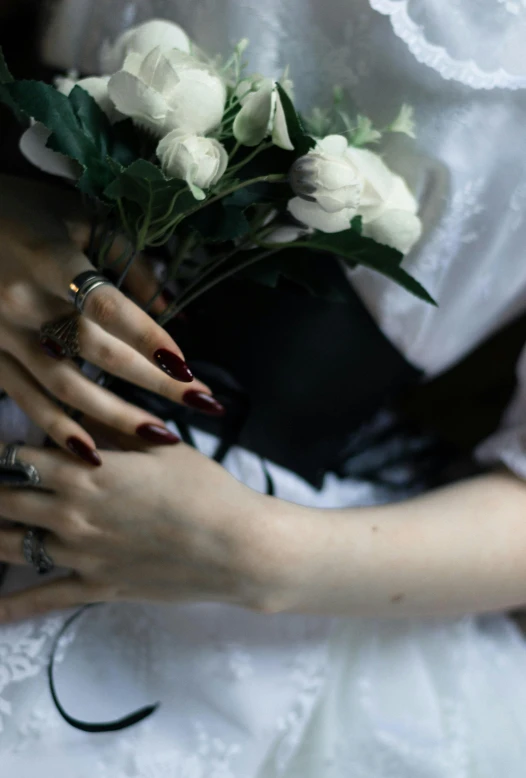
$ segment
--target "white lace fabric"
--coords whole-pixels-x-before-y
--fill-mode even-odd
[[[523,52],[524,41],[526,37],[526,5],[523,0],[370,0],[371,6],[378,11],[389,16],[395,33],[403,40],[418,61],[436,70],[444,79],[453,79],[476,89],[491,89],[495,88],[522,89],[526,87],[526,59]]]
[[[496,778],[523,778],[526,761],[526,645],[506,617],[437,623],[383,623],[284,616],[270,618],[216,606],[117,606],[92,614],[65,651],[58,677],[59,691],[74,716],[103,721],[160,699],[160,714],[131,731],[114,735],[85,735],[68,728],[53,709],[46,686],[45,667],[54,620],[0,630],[0,761],[4,772],[22,778],[62,776],[116,778]],[[516,316],[526,313],[526,164],[524,150],[526,57],[522,56],[526,18],[523,0],[210,0],[63,0],[44,49],[52,62],[90,72],[96,68],[98,45],[129,25],[155,15],[178,20],[204,48],[225,53],[241,37],[251,38],[251,68],[277,76],[289,62],[300,103],[306,111],[316,102],[327,102],[331,85],[339,82],[360,111],[385,127],[404,101],[415,106],[418,140],[392,137],[382,150],[390,164],[406,176],[420,200],[426,236],[404,264],[438,300],[438,309],[420,302],[388,280],[363,269],[352,274],[351,281],[383,331],[410,361],[432,376],[443,371]],[[329,508],[370,504],[385,499],[372,484],[329,477],[318,493],[294,475],[268,463],[280,498],[307,505]],[[500,431],[479,450],[484,462],[502,461],[526,479],[526,354],[519,365],[520,389]],[[235,477],[259,491],[265,480],[260,460],[245,451],[234,450],[225,464]],[[28,432],[9,406],[0,406],[0,428],[21,438]],[[200,449],[209,454],[212,441],[200,434]]]

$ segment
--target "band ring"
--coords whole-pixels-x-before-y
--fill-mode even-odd
[[[75,306],[78,312],[82,314],[88,297],[93,292],[98,288],[104,286],[114,286],[105,276],[92,271],[87,271],[75,277],[69,284],[68,298]]]
[[[35,527],[27,530],[23,538],[23,546],[22,550],[24,559],[27,563],[35,568],[39,575],[44,575],[50,573],[55,567],[54,561],[47,551],[45,545],[45,541],[48,531]]]
[[[0,485],[12,488],[37,488],[41,483],[41,479],[38,471],[35,466],[21,462],[17,457],[19,446],[16,444],[8,444],[0,458]]]
[[[76,313],[45,324],[40,328],[40,343],[43,349],[51,356],[57,359],[63,359],[65,358],[74,359],[79,356],[80,352],[79,335],[79,315]]]

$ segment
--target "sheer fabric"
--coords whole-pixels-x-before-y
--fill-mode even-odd
[[[157,606],[129,605],[95,610],[63,649],[57,683],[72,714],[104,720],[160,698],[160,714],[127,734],[87,736],[69,729],[55,714],[47,692],[44,666],[50,641],[63,619],[63,615],[0,630],[0,749],[3,768],[22,778],[62,774],[119,778],[495,778],[523,778],[526,753],[526,643],[505,616],[440,622],[385,623],[288,616],[264,617],[221,606]],[[526,310],[526,163],[523,158],[523,134],[526,121],[526,61],[520,52],[526,26],[525,0],[266,0],[63,0],[43,47],[49,62],[94,72],[100,44],[131,24],[157,14],[181,22],[203,47],[222,52],[242,36],[252,38],[251,67],[276,76],[289,62],[302,106],[327,102],[330,84],[341,83],[356,106],[382,127],[404,101],[414,104],[418,126],[418,143],[391,138],[383,151],[419,194],[426,235],[405,264],[440,302],[437,310],[420,303],[390,283],[361,269],[349,278],[387,336],[411,362],[431,376],[444,371],[495,330]],[[321,493],[288,472],[268,462],[278,497],[311,506],[334,507],[371,504],[387,498],[371,483],[329,476]],[[526,353],[518,367],[522,383],[500,431],[479,449],[485,462],[501,460],[526,479]],[[244,450],[233,449],[225,465],[247,485],[262,491],[266,477],[260,460]],[[0,421],[16,438],[28,432],[24,421],[11,424],[12,409],[4,404]],[[211,452],[213,440],[196,432],[201,450]],[[27,573],[19,571],[8,584],[20,586]]]

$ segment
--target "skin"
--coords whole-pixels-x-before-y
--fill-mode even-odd
[[[38,333],[42,324],[73,313],[74,308],[67,298],[69,282],[80,273],[94,269],[84,253],[89,237],[89,231],[84,214],[73,193],[66,198],[63,191],[41,184],[0,176],[0,385],[34,421],[41,428],[63,448],[73,436],[91,449],[95,449],[95,442],[89,433],[62,410],[56,400],[93,418],[121,433],[131,435],[143,424],[165,425],[158,418],[125,402],[87,379],[70,360],[56,361],[41,350]],[[183,354],[173,339],[123,293],[112,287],[102,287],[88,298],[80,324],[79,338],[82,357],[105,371],[180,403],[186,391],[193,390],[210,395],[210,390],[202,382],[183,383],[162,372],[153,359],[157,349],[165,349],[183,359]],[[128,278],[127,291],[143,302],[150,300],[157,290],[157,284],[149,267],[139,261]],[[124,244],[122,239],[115,242],[112,259],[121,257]],[[152,311],[159,314],[167,304],[159,301]]]
[[[467,481],[410,501],[386,506],[340,510],[309,509],[258,494],[238,482],[221,467],[186,446],[148,447],[133,436],[135,425],[152,418],[88,382],[68,363],[44,363],[34,346],[41,323],[69,309],[64,295],[70,278],[88,267],[84,253],[85,227],[81,215],[47,190],[0,179],[11,195],[0,199],[0,383],[60,444],[66,434],[85,435],[84,440],[94,442],[91,433],[66,417],[43,389],[62,399],[62,389],[75,380],[79,390],[65,398],[74,403],[83,394],[83,409],[126,450],[103,452],[103,467],[95,468],[61,450],[22,448],[20,459],[37,467],[43,481],[41,490],[12,490],[0,486],[0,515],[15,524],[0,531],[0,561],[22,566],[23,528],[32,525],[48,530],[45,546],[57,564],[67,571],[63,579],[0,600],[0,623],[85,603],[126,600],[213,601],[235,604],[265,613],[296,612],[381,618],[439,616],[512,609],[526,603],[526,485],[508,473],[498,473]],[[87,308],[81,341],[85,357],[177,401],[182,387],[159,371],[150,360],[154,349],[165,346],[178,352],[176,344],[134,305],[113,290],[100,290]]]
[[[408,502],[379,507],[336,510],[309,509],[258,494],[235,480],[221,467],[183,444],[173,447],[156,447],[137,452],[106,452],[103,468],[91,468],[59,451],[24,448],[20,457],[38,468],[47,492],[0,489],[0,514],[6,518],[49,530],[45,546],[57,564],[71,571],[62,579],[0,600],[0,623],[15,621],[46,612],[92,602],[149,600],[160,601],[215,601],[238,605],[264,613],[291,612],[382,618],[456,616],[460,614],[511,609],[526,603],[526,523],[526,487],[510,474],[495,474],[468,481]],[[21,552],[24,528],[0,530],[0,561],[24,565]]]

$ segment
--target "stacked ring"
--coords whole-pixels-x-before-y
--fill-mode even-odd
[[[69,290],[68,295],[69,299],[75,306],[78,312],[82,314],[88,297],[95,290],[103,286],[114,286],[105,276],[91,271],[87,271],[75,277],[69,285]]]

